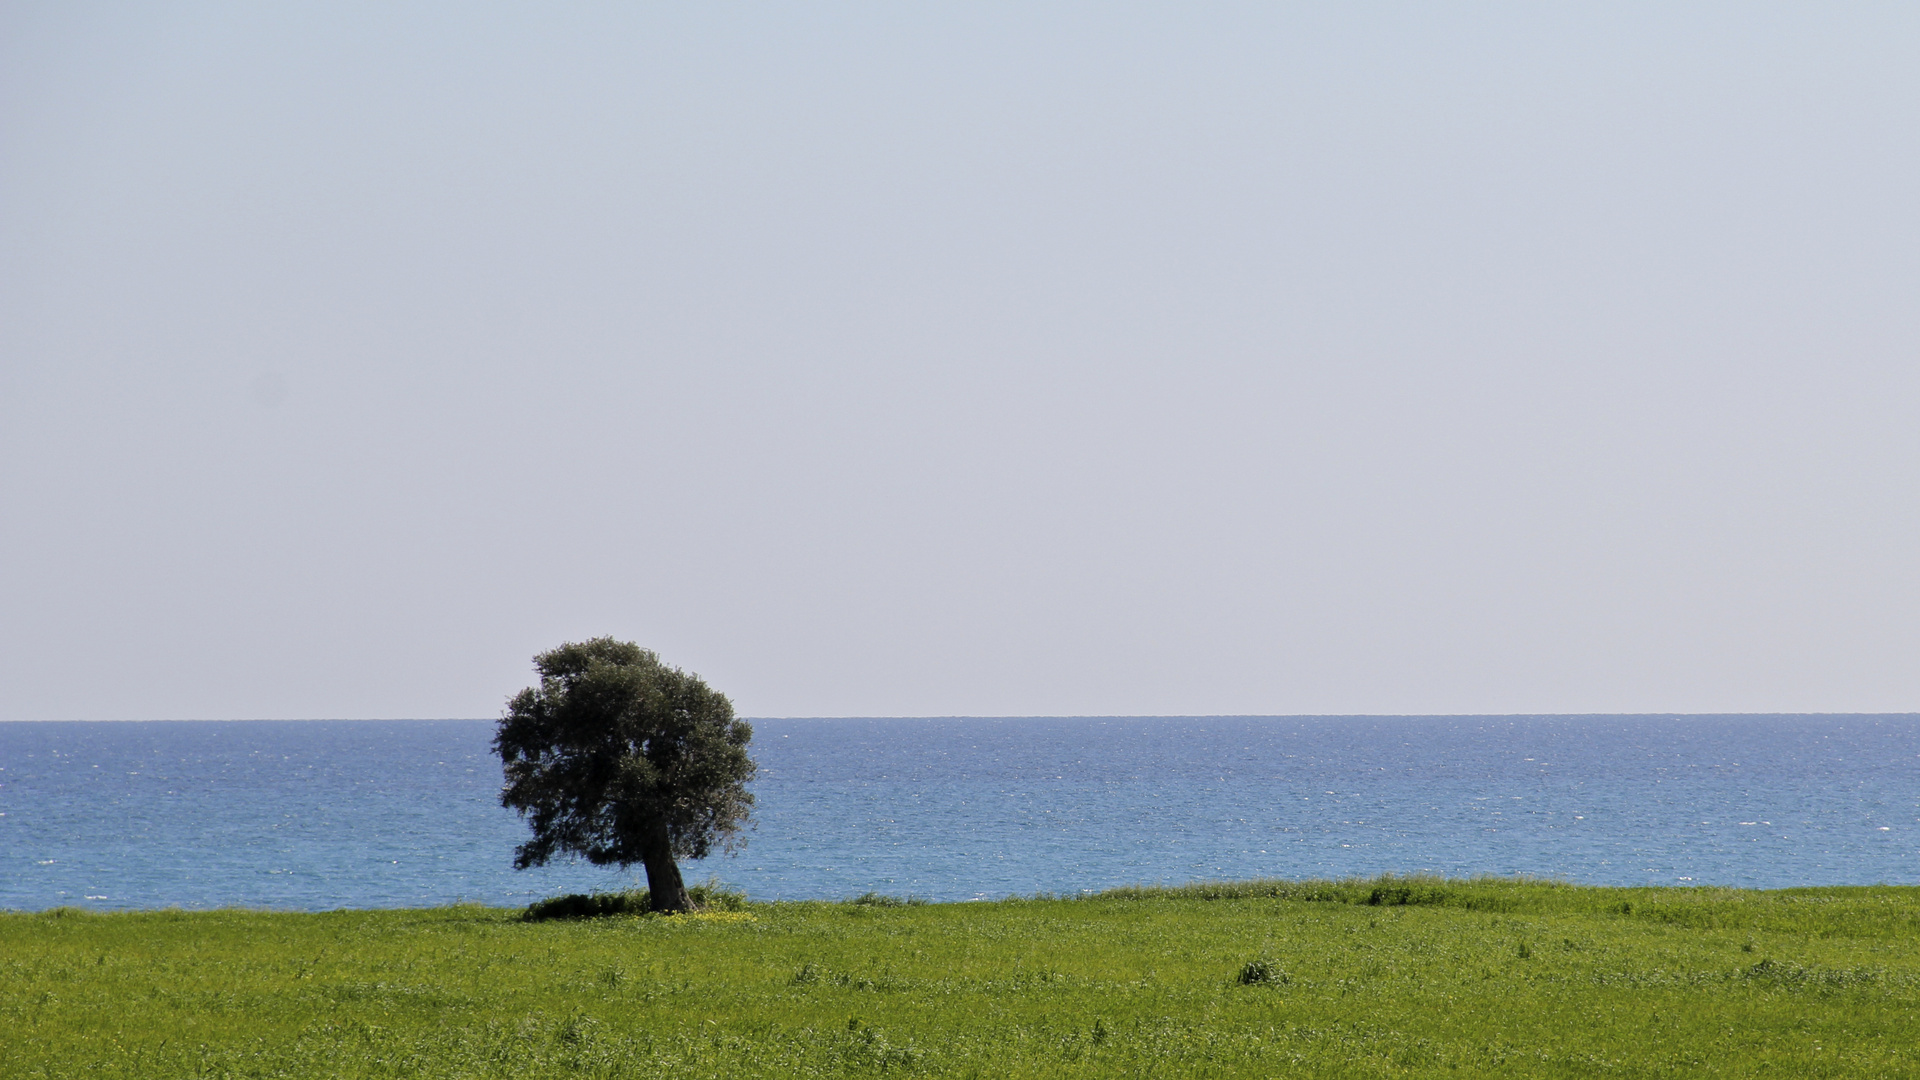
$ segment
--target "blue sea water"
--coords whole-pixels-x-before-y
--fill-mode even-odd
[[[871,890],[947,901],[1217,878],[1324,877],[1401,873],[1528,875],[1604,884],[1707,884],[1763,887],[1920,881],[1920,716],[1685,716],[877,719],[755,720],[757,827],[743,853],[686,866],[690,880],[713,875],[759,899],[838,898]],[[557,892],[627,885],[635,875],[576,864],[516,873],[510,857],[526,826],[496,804],[500,778],[488,721],[0,723],[0,908],[39,909],[66,904],[106,909],[237,905],[295,909],[432,905],[462,900],[514,905]]]

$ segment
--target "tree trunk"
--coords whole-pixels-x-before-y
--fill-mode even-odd
[[[680,872],[673,856],[666,827],[663,822],[649,830],[643,849],[643,862],[647,876],[651,910],[658,912],[687,912],[692,907]]]

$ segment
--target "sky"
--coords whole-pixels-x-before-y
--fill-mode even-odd
[[[0,2],[0,719],[491,717],[531,677],[534,652],[601,634],[637,641],[708,680],[748,716],[1920,711],[1920,6],[1902,3],[529,4]]]

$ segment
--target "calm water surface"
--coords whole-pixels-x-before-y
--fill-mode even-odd
[[[1395,873],[1538,875],[1592,883],[1769,886],[1920,881],[1920,716],[1896,716],[886,719],[756,721],[758,826],[743,854],[686,866],[690,880],[714,875],[760,899],[836,898],[873,890],[951,900],[1212,878],[1325,877]],[[515,873],[509,859],[526,826],[496,805],[500,767],[488,749],[492,721],[0,723],[0,909],[249,905],[297,909],[421,905],[466,900],[515,905],[552,892],[625,885],[634,875],[577,865]]]

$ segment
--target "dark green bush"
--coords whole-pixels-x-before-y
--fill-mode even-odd
[[[561,919],[573,920],[625,915],[641,915],[651,912],[650,893],[642,887],[613,892],[597,892],[590,894],[569,894],[536,902],[523,911],[522,920],[533,922]],[[745,893],[728,889],[713,881],[688,887],[688,896],[695,911],[741,911],[748,905]]]
[[[1279,967],[1276,961],[1265,959],[1256,959],[1245,963],[1238,975],[1237,980],[1240,985],[1262,985],[1266,984],[1283,985],[1290,983],[1290,976]]]
[[[1450,897],[1450,890],[1436,883],[1412,880],[1402,883],[1383,883],[1372,888],[1365,899],[1364,904],[1377,906],[1445,905]]]
[[[646,889],[629,889],[611,893],[569,894],[535,902],[527,907],[522,916],[525,921],[535,922],[559,919],[582,919],[620,915],[642,914],[650,911],[650,898]]]

